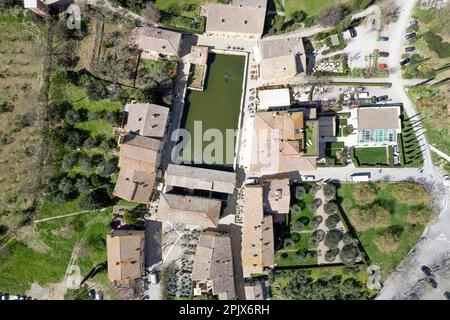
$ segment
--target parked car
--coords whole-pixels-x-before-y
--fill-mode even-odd
[[[90,289],[88,292],[88,295],[89,299],[94,300],[95,298],[96,293],[94,289]]]
[[[403,60],[400,62],[401,67],[402,66],[404,66],[410,62],[412,60],[409,58],[407,58]]]
[[[415,51],[416,48],[413,46],[409,46],[411,47],[406,47],[405,50],[405,52],[411,52]]]
[[[104,296],[103,297],[103,292],[101,291],[97,291],[95,295],[95,300],[103,300]]]
[[[418,23],[419,22],[415,19],[411,19],[409,22],[410,25],[414,25]]]
[[[406,40],[409,40],[415,37],[416,37],[416,33],[415,32],[411,32],[413,33],[410,33],[405,36]]]
[[[159,280],[158,273],[156,272],[152,272],[150,275],[150,283],[153,284],[158,284]]]
[[[389,57],[389,52],[385,52],[381,51],[377,54],[381,57]]]
[[[425,275],[430,276],[431,276],[432,272],[430,268],[428,266],[424,265],[422,265],[421,268],[421,270]]]
[[[315,176],[311,175],[305,175],[302,180],[305,181],[313,181],[315,180]]]
[[[350,27],[348,30],[350,34],[351,37],[354,38],[357,36],[357,32],[355,28],[354,27]]]
[[[378,66],[380,70],[383,70],[388,68],[388,65],[385,63],[380,63]]]
[[[379,41],[380,41],[384,42],[389,41],[389,37],[384,36],[380,36]]]
[[[243,184],[248,185],[257,184],[259,180],[257,179],[259,178],[253,177],[249,177],[251,178],[246,178],[245,183]]]
[[[382,102],[387,100],[388,99],[388,95],[384,95],[382,96],[376,97],[376,102]]]
[[[444,186],[447,186],[445,187],[450,188],[450,177],[447,175],[446,174],[443,178],[443,182]]]

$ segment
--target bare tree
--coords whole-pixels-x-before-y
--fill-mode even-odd
[[[337,26],[342,19],[344,18],[345,12],[344,8],[341,6],[330,6],[332,7],[327,7],[321,10],[318,15],[317,18],[318,22],[323,26],[329,27],[332,26]]]
[[[391,23],[395,23],[398,19],[400,11],[399,7],[390,3],[382,6],[381,9],[382,13],[381,17],[382,25],[385,26]]]
[[[160,20],[161,16],[160,12],[159,11],[154,2],[150,1],[146,4],[145,8],[142,9],[140,14],[147,22],[152,23],[156,23]]]

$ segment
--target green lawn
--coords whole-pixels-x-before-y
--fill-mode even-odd
[[[400,183],[386,184],[382,183],[374,184],[370,184],[376,189],[375,196],[372,203],[381,203],[382,207],[389,208],[390,213],[389,215],[388,226],[372,227],[368,229],[362,230],[355,229],[361,242],[369,257],[371,264],[380,266],[382,274],[384,280],[395,268],[404,257],[418,241],[426,225],[418,222],[412,223],[410,214],[415,210],[411,203],[408,204],[399,200],[396,192],[396,188],[404,189],[405,183]],[[341,200],[341,204],[351,223],[355,216],[353,216],[352,209],[357,209],[371,204],[362,204],[356,193],[361,186],[354,184],[342,184],[338,190],[338,194]],[[401,229],[401,233],[395,243],[394,250],[387,250],[380,247],[374,241],[378,236],[392,226],[395,226]],[[411,195],[412,199],[420,199],[428,197],[426,190],[423,188],[414,191]]]
[[[305,136],[306,144],[306,148],[305,155],[318,155],[318,122],[316,121],[307,121],[306,124],[306,132]]]
[[[70,217],[36,224],[36,236],[45,247],[41,253],[18,241],[14,240],[9,243],[4,255],[0,259],[0,291],[12,294],[24,294],[30,287],[31,283],[36,282],[43,287],[49,283],[56,283],[62,281],[74,247],[84,231],[88,237],[83,238],[87,240],[92,233],[101,233],[104,240],[109,229],[111,210],[101,214],[88,213],[75,217]],[[81,276],[86,275],[95,264],[106,260],[106,251],[100,242],[99,251],[89,245],[85,245],[78,263],[81,269]],[[110,282],[106,281],[106,274],[99,274],[93,279],[110,288]],[[45,211],[53,211],[47,215],[57,215],[59,212],[56,206],[52,208],[46,206]],[[75,219],[80,225],[87,226],[77,230],[75,226]]]
[[[330,157],[336,158],[336,152],[340,150],[343,150],[345,146],[345,143],[343,142],[332,142],[326,144],[326,155]]]
[[[300,250],[308,250],[314,253],[314,250],[309,250],[308,241],[314,230],[310,227],[309,223],[314,216],[314,212],[307,207],[312,204],[315,198],[312,189],[309,185],[304,185],[307,192],[301,201],[297,200],[295,197],[294,186],[291,198],[291,206],[299,206],[301,210],[297,213],[295,213],[291,210],[289,214],[289,223],[288,230],[290,230],[291,238],[298,238],[293,247],[288,249],[282,249],[275,253],[275,262],[279,267],[288,266],[309,265],[313,265],[317,264],[317,257],[313,254],[307,257],[300,262],[295,260],[293,257],[294,253]],[[304,229],[298,232],[293,229],[294,223],[301,218],[304,223]],[[282,255],[288,255],[283,259]]]
[[[285,6],[286,21],[291,20],[294,13],[299,11],[303,11],[307,13],[309,17],[316,15],[321,9],[333,4],[328,0],[284,0]]]
[[[168,12],[173,8],[177,8],[174,10],[179,11],[180,15],[192,18],[196,17],[198,14],[198,8],[202,5],[209,3],[224,2],[224,1],[211,0],[205,1],[207,0],[156,0],[156,5],[159,10]],[[184,10],[187,9],[192,9],[188,6],[193,5],[194,10]]]
[[[364,166],[380,165],[384,165],[388,164],[387,157],[387,152],[386,147],[376,147],[372,148],[354,148],[354,155],[359,165]]]

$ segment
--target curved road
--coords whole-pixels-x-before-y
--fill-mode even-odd
[[[423,265],[428,265],[433,269],[438,267],[446,257],[450,257],[450,193],[442,184],[442,174],[434,167],[431,157],[431,153],[425,134],[422,139],[425,146],[422,150],[424,158],[423,174],[425,179],[429,182],[432,189],[433,202],[439,211],[439,221],[426,230],[423,237],[386,281],[377,299],[444,299],[443,292],[450,289],[450,282],[446,277],[450,270],[444,270],[444,277],[437,275],[438,289],[433,289],[423,281],[425,276],[419,268]],[[401,9],[400,15],[395,27],[396,32],[391,33],[389,66],[397,66],[391,71],[390,80],[403,105],[408,116],[413,117],[417,113],[405,90],[405,82],[402,78],[402,73],[399,65],[402,55],[407,27],[417,0],[397,1],[396,1]],[[424,133],[423,126],[419,123],[415,126],[417,135]]]

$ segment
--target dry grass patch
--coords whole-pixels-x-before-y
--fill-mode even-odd
[[[370,184],[357,184],[355,188],[353,195],[354,199],[361,205],[366,205],[371,203],[375,200],[377,193],[376,194],[377,191],[375,187]]]
[[[361,208],[355,208],[350,211],[350,215],[352,223],[358,231],[362,231],[367,230],[373,228],[385,227],[389,226],[390,222],[390,214],[388,210],[381,206],[376,204],[369,207]]]
[[[401,184],[397,184],[394,191],[394,195],[397,200],[402,203],[408,205],[412,206],[417,205],[429,205],[430,201],[430,198],[426,189],[423,185],[414,183],[403,183]]]

